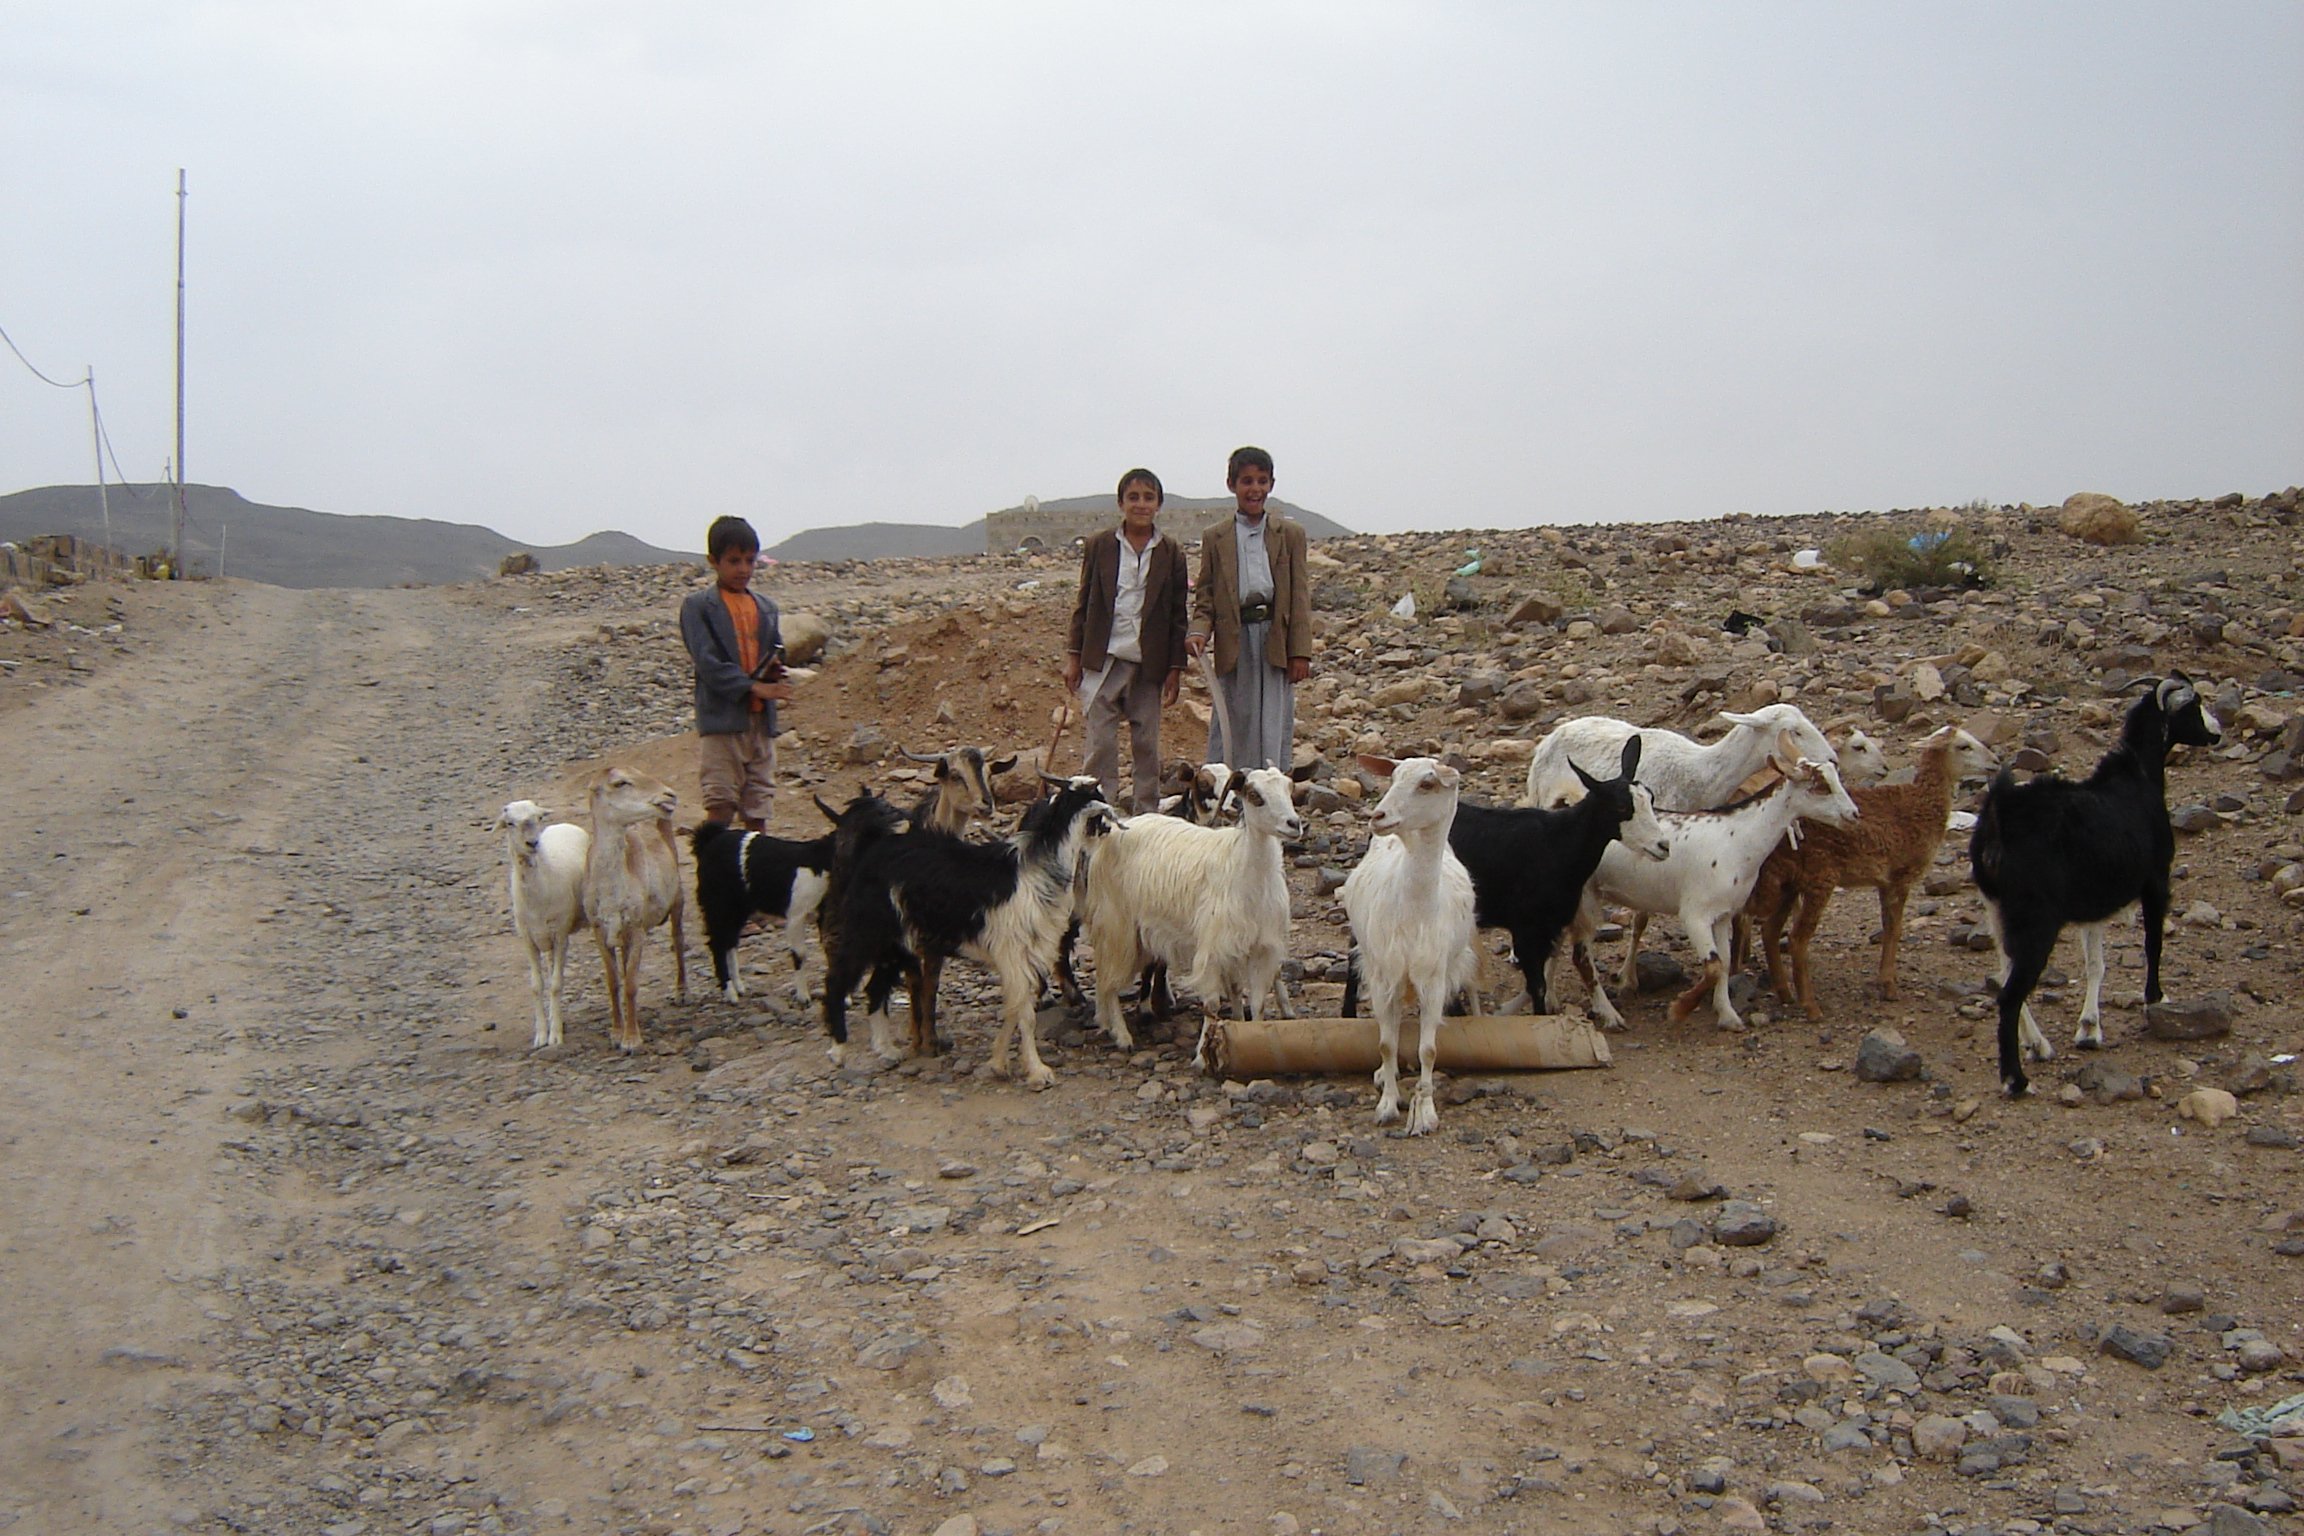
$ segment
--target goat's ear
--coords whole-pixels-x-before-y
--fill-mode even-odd
[[[1585,771],[1580,765],[1571,758],[1567,761],[1571,769],[1586,788],[1588,792],[1596,791],[1601,781]]]
[[[837,824],[840,819],[840,813],[824,801],[820,795],[810,794],[813,802],[828,821]]]
[[[1371,754],[1356,754],[1356,760],[1360,766],[1373,774],[1388,777],[1394,772],[1397,766],[1397,760]]]
[[[1441,764],[1436,767],[1435,778],[1443,787],[1453,790],[1460,787],[1462,780],[1462,774],[1460,770],[1445,764]]]
[[[1234,788],[1243,802],[1248,806],[1263,807],[1267,802],[1261,791],[1242,774],[1236,776]]]
[[[1007,757],[989,762],[987,766],[989,771],[994,774],[1005,774],[1014,769],[1019,760],[1019,754],[1012,754]]]
[[[1717,717],[1732,726],[1744,726],[1757,728],[1766,723],[1756,714],[1721,711]]]
[[[1629,780],[1635,777],[1642,753],[1642,738],[1639,732],[1635,732],[1627,738],[1621,753],[1619,766],[1621,778]]]

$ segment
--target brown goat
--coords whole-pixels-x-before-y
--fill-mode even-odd
[[[1797,846],[1787,838],[1762,866],[1738,928],[1741,949],[1756,924],[1775,992],[1788,1003],[1795,993],[1786,975],[1781,941],[1786,920],[1797,906],[1790,947],[1798,1000],[1810,1019],[1820,1018],[1809,961],[1809,946],[1835,890],[1874,887],[1878,892],[1882,933],[1878,983],[1883,999],[1896,998],[1896,966],[1904,909],[1910,892],[1933,859],[1943,837],[1956,785],[1962,778],[1987,776],[1997,765],[1989,749],[1968,732],[1947,725],[1920,743],[1912,783],[1849,789],[1862,815],[1847,826],[1807,825],[1801,829]]]

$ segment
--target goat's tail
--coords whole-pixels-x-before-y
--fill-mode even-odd
[[[1991,883],[1998,879],[2003,848],[2000,808],[2003,797],[2015,788],[2013,768],[2004,765],[1998,771],[1987,790],[1970,839],[1970,854],[1973,871],[1982,882]]]

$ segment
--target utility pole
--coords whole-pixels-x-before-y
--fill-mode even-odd
[[[102,434],[93,381],[93,364],[87,366],[85,383],[89,397],[92,443],[100,495],[104,545],[109,550],[113,546],[109,518],[108,487],[104,471]]]
[[[180,167],[178,189],[175,378],[175,410],[174,501],[172,551],[172,577],[181,580],[184,573],[184,526],[186,514],[184,476],[185,401],[185,258],[184,253],[186,184],[185,171]]]

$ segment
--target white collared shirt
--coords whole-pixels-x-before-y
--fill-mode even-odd
[[[1112,658],[1133,662],[1142,662],[1141,630],[1149,559],[1160,540],[1156,532],[1140,551],[1133,548],[1124,532],[1116,540],[1119,556],[1112,628],[1106,654]]]
[[[1276,593],[1267,547],[1266,532],[1270,513],[1252,522],[1235,512],[1238,558],[1238,597],[1242,604],[1272,600]]]

